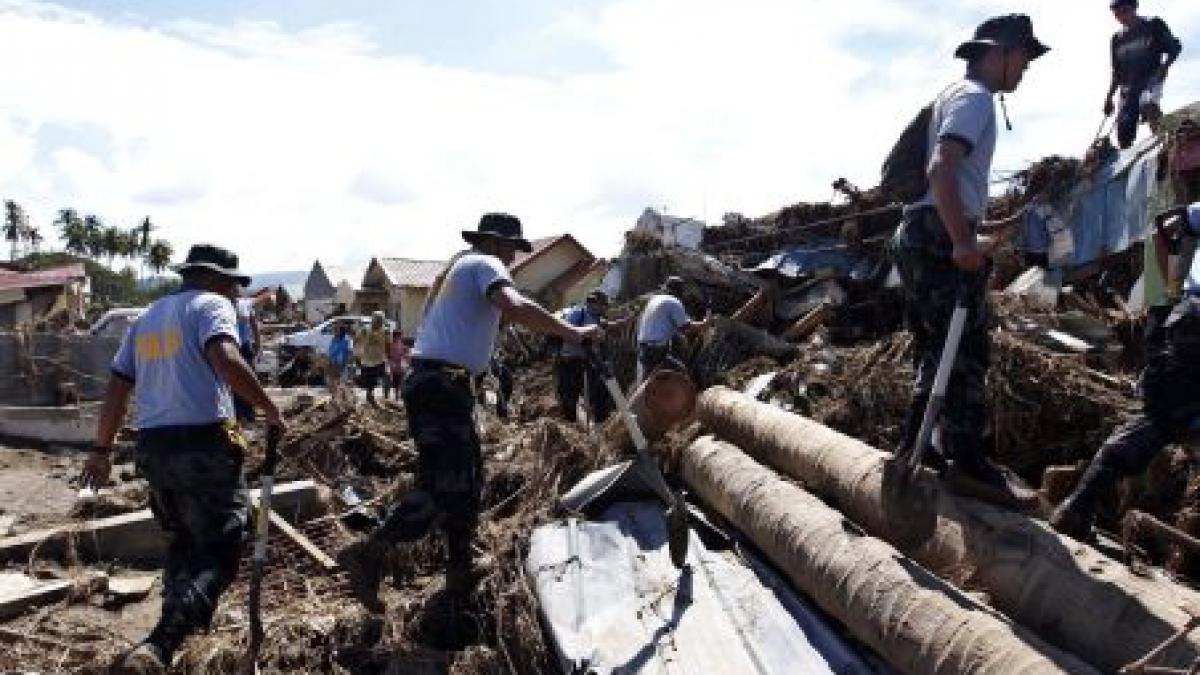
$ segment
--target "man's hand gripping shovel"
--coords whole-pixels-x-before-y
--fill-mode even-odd
[[[900,459],[902,468],[901,475],[906,483],[911,483],[919,473],[925,454],[930,446],[933,433],[945,403],[946,394],[969,313],[969,299],[975,285],[983,282],[983,273],[958,272],[955,307],[949,325],[930,397],[927,403],[915,442]]]

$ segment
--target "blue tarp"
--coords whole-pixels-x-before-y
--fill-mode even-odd
[[[836,278],[848,278],[857,281],[869,278],[875,265],[869,256],[851,250],[845,246],[831,241],[828,246],[818,244],[811,247],[798,247],[776,253],[766,260],[748,271],[760,276],[777,275],[792,279],[800,279],[813,276],[823,270],[831,270]]]
[[[1076,187],[1067,204],[1054,211],[1067,225],[1070,231],[1071,243],[1066,259],[1058,260],[1051,256],[1051,266],[1062,267],[1079,266],[1125,250],[1144,238],[1150,218],[1150,201],[1157,188],[1156,178],[1159,156],[1154,143],[1145,143],[1120,153],[1092,178]],[[1023,225],[1023,247],[1030,252],[1046,253],[1051,247],[1050,216],[1042,209],[1029,209]]]

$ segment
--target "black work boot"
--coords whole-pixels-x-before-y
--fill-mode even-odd
[[[1118,477],[1116,471],[1103,463],[1102,458],[1098,456],[1089,465],[1079,483],[1068,497],[1052,511],[1049,520],[1051,527],[1060,533],[1082,542],[1090,542],[1095,540],[1093,528],[1095,518],[1096,502],[1101,492],[1114,486]]]
[[[372,536],[350,544],[338,553],[337,560],[340,566],[348,572],[351,587],[357,599],[372,613],[381,613],[386,609],[384,604],[379,597],[379,588],[384,572],[384,565],[391,545]]]

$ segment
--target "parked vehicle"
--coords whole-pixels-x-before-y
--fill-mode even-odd
[[[281,350],[285,353],[292,353],[299,349],[309,349],[318,354],[325,354],[328,350],[337,327],[341,325],[348,325],[354,334],[370,326],[371,317],[361,315],[345,315],[328,319],[310,329],[296,332],[284,336]],[[393,320],[385,320],[385,330],[394,331],[398,327]]]
[[[123,338],[132,324],[146,309],[144,306],[134,308],[118,308],[107,310],[89,329],[89,335],[96,337],[108,337]]]

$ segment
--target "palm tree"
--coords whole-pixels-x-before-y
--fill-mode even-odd
[[[5,240],[10,241],[10,261],[16,259],[17,249],[19,242],[26,238],[28,219],[22,207],[13,200],[5,200],[5,217],[3,231]]]
[[[132,232],[135,244],[132,253],[139,258],[139,278],[143,277],[145,271],[149,249],[152,243],[151,234],[155,228],[151,221],[150,217],[146,216],[140,224],[134,228]]]
[[[53,223],[59,230],[60,236],[64,243],[64,250],[69,253],[82,256],[87,254],[87,239],[88,233],[83,220],[74,208],[65,208],[59,210],[58,216]]]
[[[32,252],[36,254],[40,252],[40,245],[44,239],[40,232],[40,228],[32,225],[27,228],[26,235],[28,241]]]
[[[170,243],[165,240],[160,239],[154,241],[150,245],[146,254],[146,261],[150,268],[156,275],[161,273],[170,263],[173,253],[173,249]]]
[[[89,214],[83,218],[83,230],[84,234],[83,241],[84,246],[89,257],[98,258],[104,251],[104,243],[103,236],[105,228],[101,220],[97,216]]]
[[[123,245],[122,239],[123,235],[122,231],[114,226],[109,226],[104,228],[101,234],[100,241],[101,253],[108,258],[108,267],[112,270],[114,263],[115,257],[119,254]]]

